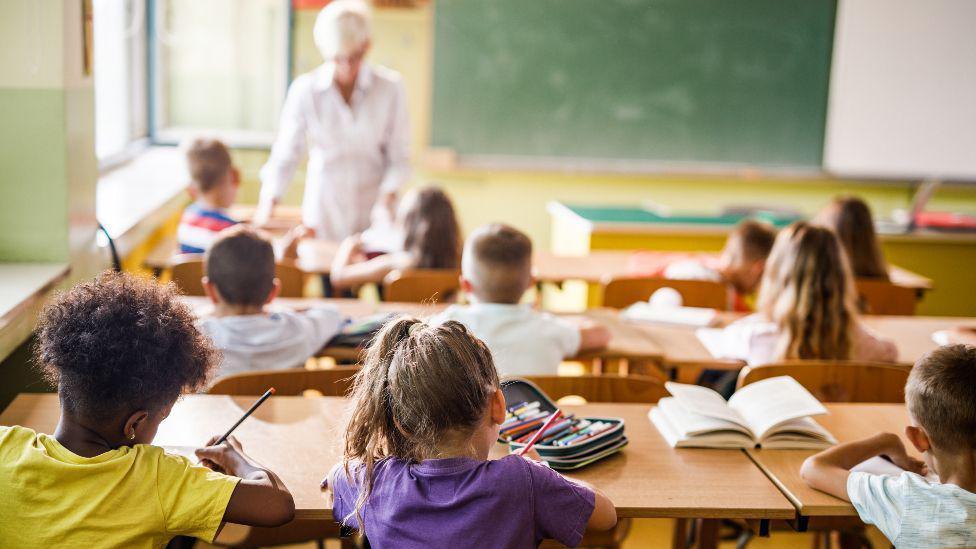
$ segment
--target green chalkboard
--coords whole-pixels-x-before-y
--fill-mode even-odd
[[[436,0],[435,5],[435,54],[431,144],[471,156],[626,161],[649,165],[702,164],[820,168],[821,163],[836,0]]]

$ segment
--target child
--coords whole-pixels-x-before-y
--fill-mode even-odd
[[[715,261],[689,260],[678,261],[667,266],[662,273],[665,278],[683,280],[706,280],[727,284],[733,292],[733,310],[741,312],[752,311],[745,301],[745,296],[753,294],[758,287],[776,235],[775,231],[769,224],[749,219],[739,223],[729,236],[719,257]]]
[[[369,350],[364,367],[356,376],[352,393],[353,409],[346,433],[343,462],[330,472],[329,483],[334,497],[333,514],[336,520],[363,531],[373,547],[467,547],[473,544],[484,547],[537,547],[543,538],[553,538],[568,546],[578,545],[586,529],[607,530],[616,524],[616,512],[610,499],[589,485],[565,478],[533,459],[511,455],[498,460],[488,460],[489,451],[496,442],[500,423],[505,419],[505,400],[489,350],[460,324],[452,321],[434,327],[415,319],[403,318],[391,322],[379,333]]]
[[[400,237],[397,251],[369,258],[359,235],[348,238],[340,244],[330,272],[331,284],[334,289],[347,289],[371,282],[381,282],[386,275],[394,270],[415,269],[456,269],[460,261],[460,230],[451,201],[443,191],[436,187],[427,187],[406,193],[397,210],[395,225]]]
[[[854,277],[889,281],[887,265],[883,256],[876,234],[871,211],[868,205],[859,198],[851,196],[836,198],[818,214],[813,222],[831,229],[837,234],[849,261]]]
[[[935,350],[919,360],[912,370],[905,388],[906,400],[911,425],[905,428],[905,436],[923,456],[924,463],[909,456],[900,438],[896,434],[884,433],[859,441],[842,444],[807,459],[801,469],[802,478],[812,487],[851,502],[864,522],[876,525],[895,547],[976,547],[976,348],[963,345],[952,345]],[[853,466],[880,454],[907,471],[896,477],[851,471]],[[929,471],[936,473],[940,482],[931,482],[923,477]]]
[[[723,357],[744,360],[753,365],[793,359],[855,360],[892,362],[897,359],[897,349],[893,342],[878,338],[860,323],[856,312],[854,282],[845,256],[838,240],[831,230],[798,221],[780,232],[776,240],[763,277],[758,299],[758,312],[732,324],[725,329]]]
[[[209,335],[224,355],[219,371],[220,376],[249,371],[290,368],[304,365],[308,358],[314,355],[339,331],[343,318],[334,307],[313,307],[301,313],[284,310],[270,312],[265,308],[278,294],[281,285],[275,277],[275,258],[271,242],[255,230],[241,224],[222,231],[205,256],[204,290],[214,305],[214,314],[199,321],[200,330]]]
[[[180,253],[202,253],[206,251],[221,230],[238,223],[228,216],[226,209],[235,202],[240,180],[239,173],[232,163],[228,149],[223,143],[216,139],[196,138],[188,145],[186,156],[191,179],[190,191],[196,200],[183,213],[177,232]]]
[[[52,437],[23,427],[0,427],[0,539],[4,547],[123,547],[160,548],[176,535],[192,536],[211,542],[223,522],[275,527],[293,520],[293,498],[279,478],[246,456],[237,440],[196,450],[202,462],[229,474],[217,473],[150,444],[180,395],[203,387],[217,359],[217,352],[194,326],[191,311],[177,299],[174,288],[120,273],[106,273],[61,295],[41,314],[35,358],[46,377],[58,387],[62,415]]]
[[[491,224],[475,230],[466,241],[462,261],[461,289],[468,295],[469,305],[453,305],[431,320],[434,324],[450,320],[459,321],[491,349],[500,372],[504,375],[555,375],[560,362],[581,352],[605,347],[610,339],[609,330],[592,322],[574,324],[545,313],[536,312],[530,304],[520,304],[523,295],[532,284],[532,243],[525,234],[512,227],[501,224]]]

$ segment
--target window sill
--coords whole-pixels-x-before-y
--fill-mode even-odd
[[[96,216],[114,241],[120,257],[124,258],[150,235],[165,221],[186,206],[190,199],[186,191],[189,179],[181,151],[174,147],[150,147],[127,163],[102,173],[97,185],[96,196]]]

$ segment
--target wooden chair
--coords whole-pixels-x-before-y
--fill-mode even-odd
[[[600,375],[566,376],[528,376],[524,378],[535,384],[554,401],[569,396],[580,396],[588,402],[641,403],[651,404],[668,395],[661,381],[653,378],[639,375],[624,376],[606,374]]]
[[[385,301],[395,302],[432,303],[451,301],[460,289],[459,271],[452,269],[411,269],[407,270],[398,270],[388,273],[383,281],[383,296]]]
[[[198,296],[205,295],[201,280],[204,274],[203,256],[199,254],[181,254],[173,257],[170,261],[172,280],[185,295]],[[281,283],[280,297],[302,297],[304,293],[304,273],[296,266],[290,262],[276,263],[275,270],[275,275]]]
[[[658,290],[665,287],[673,288],[682,296],[683,306],[711,308],[721,310],[728,310],[730,293],[726,285],[717,282],[693,280],[678,280],[661,278],[639,277],[614,277],[605,282],[603,286],[603,306],[617,308],[625,308],[636,302],[646,301]]]
[[[740,373],[736,387],[741,387],[760,380],[783,375],[790,375],[822,402],[904,403],[904,387],[910,371],[910,366],[883,363],[840,361],[796,360],[780,363],[746,367]]]
[[[275,387],[277,395],[301,395],[307,390],[314,390],[325,396],[346,396],[352,385],[352,378],[359,370],[358,366],[342,366],[331,369],[315,370],[300,369],[248,372],[219,378],[207,393],[223,395],[261,395],[270,387]],[[329,520],[296,519],[281,527],[270,528],[230,525],[221,532],[214,544],[242,549],[285,544],[292,544],[316,540],[319,547],[325,547],[321,540],[339,538],[339,526]],[[355,540],[346,538],[341,540],[343,549],[350,549],[357,546]]]
[[[905,316],[916,315],[917,294],[915,289],[897,285],[885,280],[858,279],[855,284],[866,314],[881,315],[900,315]]]
[[[235,374],[220,378],[209,390],[209,394],[236,395],[261,395],[270,387],[275,387],[277,395],[301,395],[308,390],[314,390],[325,396],[346,396],[352,387],[353,378],[359,370],[360,366],[338,366],[334,368],[317,370],[295,369],[258,371]]]

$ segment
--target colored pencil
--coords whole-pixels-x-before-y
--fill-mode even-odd
[[[563,415],[562,414],[561,410],[557,409],[549,418],[546,422],[539,430],[526,444],[518,453],[519,456],[523,456],[533,447],[536,442],[551,424]]]
[[[214,445],[219,445],[227,441],[227,439],[240,424],[248,417],[265,401],[272,395],[276,393],[273,387],[267,390],[243,415]]]

